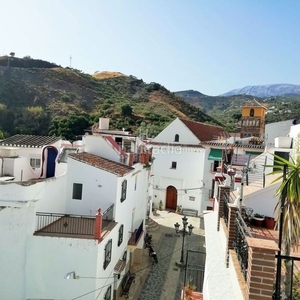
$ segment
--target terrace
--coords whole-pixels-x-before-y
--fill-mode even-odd
[[[225,263],[226,267],[235,269],[238,280],[244,299],[271,299],[274,289],[275,277],[277,260],[279,231],[267,228],[253,223],[253,210],[244,207],[240,210],[232,201],[230,197],[230,187],[219,185],[219,196],[215,206],[218,217],[217,226],[217,231],[223,232],[225,236],[226,246],[226,256]],[[294,252],[290,255],[294,257],[291,259],[294,276],[298,275],[300,270],[300,252]],[[281,271],[282,279],[284,276],[284,270]]]
[[[63,237],[72,238],[95,239],[102,240],[107,232],[111,231],[115,224],[113,217],[113,211],[114,205],[112,204],[103,214],[99,208],[97,215],[95,216],[72,215],[68,214],[44,213],[36,213],[36,230],[34,235],[41,236]]]

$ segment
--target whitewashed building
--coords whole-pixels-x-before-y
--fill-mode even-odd
[[[57,164],[67,164],[67,172],[47,178],[40,177],[25,181],[6,181],[0,183],[0,237],[1,241],[0,250],[0,265],[1,298],[9,300],[38,299],[72,299],[86,294],[85,299],[113,299],[120,292],[122,280],[131,263],[138,260],[137,250],[142,248],[148,200],[147,194],[149,171],[143,167],[150,159],[150,153],[138,153],[122,151],[112,138],[99,136],[84,136],[82,151],[69,154],[67,161],[64,153],[55,159]]]

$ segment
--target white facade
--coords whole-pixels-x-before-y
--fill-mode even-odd
[[[124,176],[103,169],[70,156],[64,165],[68,167],[68,171],[63,175],[34,181],[8,182],[0,184],[0,208],[0,225],[1,251],[0,266],[1,298],[8,300],[41,299],[71,299],[86,293],[85,299],[103,298],[108,288],[111,284],[111,293],[118,288],[126,271],[121,272],[121,278],[113,284],[115,276],[114,271],[116,264],[124,255],[131,234],[140,227],[146,216],[148,200],[148,184],[149,172],[139,162],[133,165]],[[113,210],[114,222],[103,230],[104,238],[100,243],[92,237],[61,236],[54,233],[49,236],[41,235],[34,235],[37,225],[36,213],[94,216],[100,207],[103,212],[113,204]],[[89,152],[101,155],[103,150],[104,156],[114,158],[109,164],[120,161],[114,154],[114,149],[107,147],[101,136],[90,137]],[[112,246],[111,261],[104,270],[105,246],[112,239]],[[81,200],[73,199],[73,183],[82,183],[82,195]],[[73,271],[82,278],[76,280],[68,280],[64,279],[65,274]],[[122,183],[127,181],[126,198],[121,203]],[[120,225],[124,225],[122,243],[118,245]],[[142,247],[143,235],[141,235],[140,243],[130,248]],[[128,265],[131,250],[128,249],[127,260]]]

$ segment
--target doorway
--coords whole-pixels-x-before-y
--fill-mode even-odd
[[[168,186],[166,192],[166,209],[171,209],[176,210],[177,204],[177,189],[173,186]]]

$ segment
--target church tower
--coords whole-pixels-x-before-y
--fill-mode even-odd
[[[241,131],[241,138],[253,136],[258,137],[262,137],[262,136],[265,132],[265,116],[267,109],[267,108],[263,106],[258,102],[255,100],[243,104],[242,108]]]

